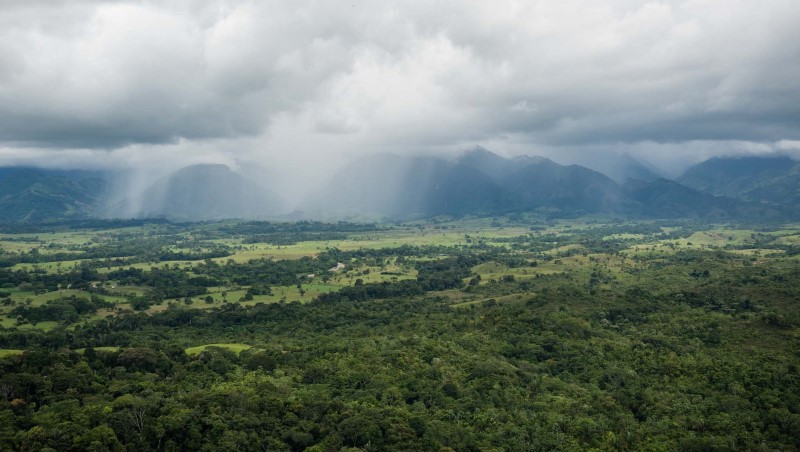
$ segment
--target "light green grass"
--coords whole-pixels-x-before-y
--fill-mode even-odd
[[[11,267],[12,270],[24,270],[28,271],[34,269],[43,270],[49,273],[67,272],[74,268],[79,267],[82,262],[87,260],[67,260],[65,261],[33,263],[23,263],[17,264]]]
[[[451,304],[452,307],[461,308],[469,307],[471,305],[477,305],[493,300],[497,303],[500,303],[512,301],[519,301],[533,297],[529,294],[525,294],[520,293],[504,296],[484,297],[474,300],[459,302]]]
[[[41,246],[41,244],[37,242],[24,242],[14,241],[0,240],[0,249],[8,253],[20,253],[24,252],[26,253],[33,249]]]
[[[473,267],[472,271],[481,276],[481,284],[486,284],[493,280],[499,280],[505,276],[512,275],[518,280],[532,279],[538,274],[547,274],[560,272],[558,270],[552,269],[547,269],[536,267],[524,267],[510,268],[505,265],[499,264],[495,262],[489,262]]]
[[[24,353],[24,350],[14,349],[0,349],[0,358],[3,358],[12,356],[16,356],[20,355]]]
[[[204,351],[209,347],[214,347],[226,349],[234,353],[239,354],[243,351],[248,350],[252,348],[252,346],[246,344],[236,343],[214,343],[187,348],[185,351],[187,355],[192,356],[198,355]]]
[[[109,353],[118,352],[120,349],[120,347],[112,346],[102,346],[98,347],[94,347],[93,349],[97,352],[102,352]],[[81,349],[77,349],[74,351],[81,354],[85,353],[86,348],[79,348]]]
[[[315,256],[329,249],[336,248],[343,251],[350,251],[360,249],[374,249],[399,247],[404,245],[415,246],[459,246],[468,244],[465,235],[469,235],[473,241],[512,237],[527,234],[530,230],[523,228],[461,228],[456,230],[420,229],[403,229],[368,232],[353,234],[346,240],[332,240],[299,242],[292,245],[272,245],[264,243],[247,244],[243,245],[244,249],[235,251],[232,256],[213,259],[218,262],[223,263],[230,259],[236,262],[246,262],[253,259],[297,259],[307,256]],[[225,244],[233,246],[237,244],[226,240]],[[497,244],[498,247],[506,244]]]
[[[28,323],[21,325],[17,326],[16,318],[9,318],[4,315],[0,317],[0,324],[4,328],[16,328],[20,330],[33,330],[35,329],[45,331],[49,331],[53,329],[59,325],[59,322],[53,321],[45,321],[39,322],[35,325]]]
[[[800,234],[791,234],[789,235],[782,236],[776,239],[775,243],[781,245],[800,245]]]
[[[622,234],[614,234],[604,237],[603,240],[642,240],[646,237],[642,234],[620,233]]]
[[[731,230],[718,229],[706,231],[698,232],[691,235],[687,240],[691,242],[705,245],[722,246],[729,244],[742,244],[752,242],[752,237],[753,231],[747,230]]]
[[[412,268],[405,269],[395,264],[390,264],[383,267],[367,267],[351,268],[343,272],[335,273],[325,282],[321,277],[317,276],[303,283],[300,288],[293,286],[271,286],[271,295],[254,295],[253,300],[243,301],[248,287],[240,287],[235,289],[224,287],[210,287],[207,294],[191,297],[193,303],[187,306],[183,300],[166,300],[163,304],[151,306],[147,312],[152,313],[162,312],[168,309],[168,303],[173,302],[181,309],[210,309],[224,306],[223,300],[243,306],[251,306],[261,303],[268,304],[273,303],[298,301],[302,303],[313,300],[318,296],[325,293],[335,292],[344,287],[353,286],[358,279],[362,279],[364,283],[392,282],[402,280],[417,278],[417,270]],[[208,304],[205,300],[209,295],[214,301]],[[400,274],[381,274],[382,272],[398,273]],[[362,274],[365,270],[369,270],[369,274]]]
[[[11,289],[11,298],[16,302],[16,306],[0,306],[0,314],[9,312],[17,306],[22,306],[26,305],[26,301],[30,299],[30,306],[37,307],[46,304],[48,301],[75,296],[79,298],[90,298],[92,294],[85,291],[66,289],[38,294],[32,292],[20,291],[16,289]],[[111,303],[123,303],[127,301],[123,295],[128,292],[140,295],[143,293],[143,289],[134,287],[127,287],[113,290],[120,293],[117,295],[100,295],[102,298]]]

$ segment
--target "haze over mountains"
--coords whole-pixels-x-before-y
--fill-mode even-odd
[[[247,2],[228,0],[201,2],[11,0],[0,5],[0,166],[123,169],[146,175],[147,184],[130,184],[137,189],[116,191],[126,174],[101,175],[109,187],[86,192],[65,190],[61,198],[45,192],[27,193],[38,209],[11,209],[0,216],[32,220],[42,215],[166,215],[183,217],[266,216],[295,212],[294,218],[340,211],[370,212],[380,216],[425,216],[443,212],[465,213],[537,208],[568,212],[603,211],[652,215],[658,206],[644,204],[663,199],[670,212],[707,213],[695,203],[668,200],[662,191],[678,197],[679,187],[629,185],[629,179],[652,183],[665,176],[674,179],[688,166],[715,156],[781,154],[800,160],[800,37],[800,10],[792,0],[714,2],[682,0],[635,2],[625,0],[538,2],[464,0],[455,8],[448,2],[395,2],[389,10],[380,2]],[[191,174],[145,192],[154,182],[148,175],[208,162],[228,164],[235,175],[267,188],[251,205],[213,201],[227,196],[209,193],[207,210],[188,207],[196,190],[172,196],[172,191],[191,184]],[[591,175],[583,182],[580,170],[512,162],[519,172],[472,165],[454,162],[453,154],[478,144],[507,156],[537,154],[565,167],[573,163],[602,174],[617,185]],[[430,172],[437,185],[417,174],[368,176],[405,193],[409,199],[392,199],[393,190],[339,177],[318,194],[313,191],[350,159],[356,160],[342,175],[384,160],[403,168]],[[795,202],[791,177],[767,183],[764,191],[710,192],[765,206]],[[270,178],[247,170],[260,166],[277,172]],[[275,208],[270,191],[287,199],[285,207]],[[739,214],[727,204],[712,212]],[[398,155],[399,160],[375,155],[376,150]]]
[[[569,216],[600,213],[650,218],[689,217],[712,218],[796,218],[800,205],[800,164],[786,157],[715,158],[694,166],[674,181],[661,178],[626,154],[606,165],[613,177],[579,165],[560,165],[546,158],[525,156],[505,158],[479,147],[454,159],[386,154],[375,154],[356,159],[310,193],[298,206],[288,206],[281,198],[277,187],[249,179],[223,165],[193,165],[174,172],[137,191],[131,190],[122,196],[114,193],[115,180],[123,177],[119,173],[92,171],[58,171],[30,168],[0,168],[0,221],[39,221],[52,219],[101,217],[122,218],[164,218],[181,221],[233,218],[370,218],[413,219],[446,215],[459,217],[537,211],[554,216]]]
[[[108,191],[108,181],[102,173],[79,171],[58,171],[29,168],[0,168],[0,220],[33,222],[49,219],[67,217],[87,217],[97,214],[97,209],[102,203]]]
[[[231,170],[228,166],[220,164],[206,164],[185,167],[156,181],[139,194],[131,193],[129,198],[125,198],[111,207],[104,216],[119,217],[130,216],[168,218],[174,220],[203,220],[233,218],[262,218],[282,212],[285,208],[280,198],[269,190]]]
[[[717,195],[726,196],[762,203],[792,206],[800,206],[800,164],[787,157],[747,157],[734,159],[713,158],[691,168],[677,180],[682,184]]]

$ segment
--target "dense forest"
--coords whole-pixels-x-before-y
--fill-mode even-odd
[[[0,270],[0,302],[5,319],[0,334],[0,449],[7,450],[620,450],[791,450],[800,447],[800,267],[796,252],[800,230],[793,226],[707,225],[690,222],[551,221],[503,217],[488,223],[451,222],[395,225],[230,223],[129,225],[74,229],[57,225],[52,230],[20,231],[2,236],[6,267]],[[51,265],[69,255],[70,264]]]

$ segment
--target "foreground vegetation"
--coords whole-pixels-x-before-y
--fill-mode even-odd
[[[32,230],[6,227],[0,237],[0,448],[11,450],[530,450],[790,450],[800,447],[800,226],[708,225],[688,221],[632,223],[606,219],[551,221],[518,215],[504,218],[389,225],[340,223],[68,224]]]

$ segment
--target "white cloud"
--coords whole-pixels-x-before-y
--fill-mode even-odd
[[[139,161],[190,161],[192,154],[232,161],[249,159],[292,166],[379,150],[398,152],[442,151],[483,143],[503,153],[548,151],[595,152],[604,149],[637,149],[664,165],[687,149],[692,156],[777,149],[800,138],[800,27],[800,9],[793,0],[563,1],[406,1],[372,2],[364,0],[254,1],[37,1],[8,1],[0,5],[0,140],[4,147],[0,161],[43,159],[51,154],[70,155],[77,166],[96,158],[110,165],[136,162],[125,153],[142,154]]]

